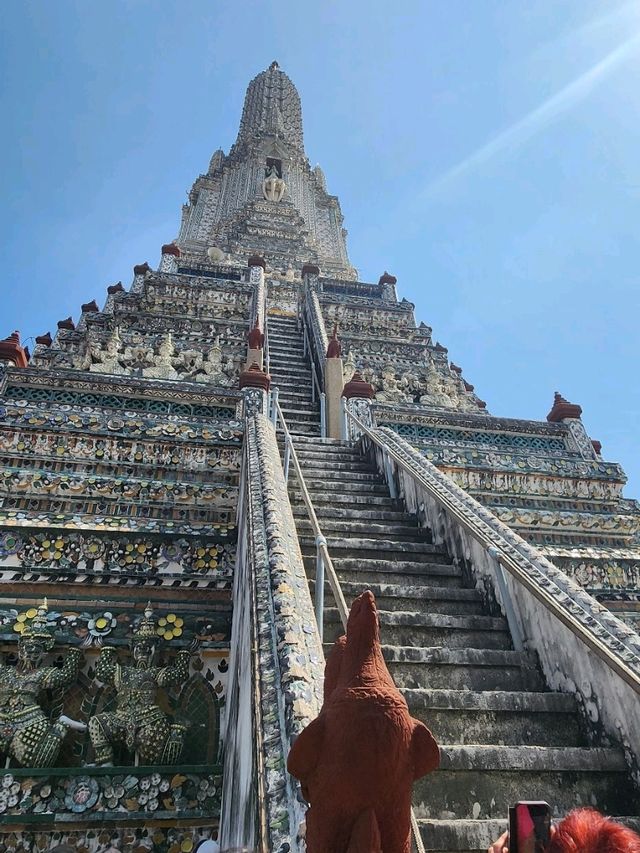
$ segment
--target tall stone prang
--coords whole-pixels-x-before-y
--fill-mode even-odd
[[[236,141],[227,155],[218,149],[190,191],[177,237],[160,246],[159,259],[134,264],[130,284],[112,283],[98,300],[96,282],[87,282],[87,302],[36,337],[32,356],[15,331],[0,342],[0,653],[4,690],[0,710],[0,843],[6,853],[141,853],[187,853],[198,848],[304,851],[304,793],[285,769],[290,746],[321,710],[325,647],[338,637],[346,608],[367,588],[376,595],[384,659],[413,716],[428,725],[440,745],[442,767],[413,788],[414,823],[430,850],[479,851],[499,834],[509,804],[523,797],[549,800],[556,816],[585,801],[621,817],[639,813],[640,744],[640,509],[622,494],[625,473],[586,432],[580,405],[557,392],[538,421],[493,416],[465,374],[398,290],[398,281],[387,270],[374,282],[361,282],[349,260],[338,198],[328,194],[323,173],[306,160],[299,94],[275,62],[249,83]],[[315,573],[326,563],[326,547],[336,574],[322,601]],[[53,731],[55,749],[18,749],[36,725],[42,744]]]
[[[207,173],[196,180],[189,194],[189,203],[184,207],[179,242],[186,261],[201,262],[203,256],[245,262],[257,248],[268,255],[273,269],[298,275],[303,264],[311,260],[320,264],[327,273],[342,279],[356,279],[356,272],[349,264],[343,220],[338,199],[327,193],[323,172],[319,167],[311,168],[304,149],[300,97],[288,76],[275,63],[251,81],[246,94],[238,136],[228,155],[219,150],[214,153]]]

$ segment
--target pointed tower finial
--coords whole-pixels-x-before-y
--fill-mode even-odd
[[[276,60],[267,69],[259,74],[249,83],[245,98],[238,136],[230,154],[237,154],[254,144],[273,137],[298,150],[299,154],[304,154],[301,105],[299,95],[293,83],[280,68]]]

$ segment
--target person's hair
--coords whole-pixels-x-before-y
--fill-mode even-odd
[[[590,808],[581,808],[570,813],[556,826],[556,831],[548,847],[548,853],[640,853],[640,836],[630,829]]]

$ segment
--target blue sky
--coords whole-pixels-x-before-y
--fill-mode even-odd
[[[583,421],[591,436],[602,441],[604,458],[620,462],[631,477],[626,495],[640,497],[640,468],[636,435],[640,412],[638,366],[640,173],[639,142],[640,4],[613,0],[421,0],[390,5],[377,0],[315,3],[214,0],[115,0],[92,2],[8,0],[4,5],[0,50],[2,133],[2,253],[5,275],[0,298],[0,336],[18,328],[25,339],[55,328],[57,319],[79,315],[80,304],[95,298],[101,305],[107,286],[121,279],[128,287],[133,263],[158,262],[159,246],[176,235],[184,194],[219,145],[227,150],[234,141],[247,82],[275,58],[294,81],[302,96],[307,154],[325,170],[329,191],[339,194],[349,233],[350,256],[364,280],[376,280],[384,268],[397,275],[402,295],[416,303],[416,317],[428,323],[496,415],[543,419],[557,390],[584,407]]]

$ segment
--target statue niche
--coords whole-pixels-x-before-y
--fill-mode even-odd
[[[144,615],[133,635],[132,648],[133,665],[125,666],[118,662],[116,648],[103,646],[96,668],[96,678],[105,684],[114,686],[116,693],[116,710],[97,714],[89,719],[89,733],[97,765],[113,766],[114,747],[123,745],[129,752],[138,751],[141,764],[176,764],[182,751],[187,725],[171,721],[158,705],[158,688],[186,682],[189,672],[190,653],[185,650],[179,651],[172,666],[158,667],[153,665],[158,637],[150,603],[145,610]]]
[[[265,170],[265,178],[262,184],[262,189],[264,197],[267,201],[280,202],[286,190],[286,185],[282,177],[282,167],[281,162],[272,158],[267,158],[267,166]]]
[[[170,332],[161,337],[158,349],[158,353],[149,356],[153,363],[151,367],[146,367],[142,370],[142,374],[145,378],[168,380],[174,380],[178,378],[178,373],[173,366],[174,354],[174,348],[173,339]]]
[[[0,665],[0,754],[15,760],[24,767],[49,767],[55,764],[64,738],[69,728],[85,731],[86,725],[61,714],[53,724],[39,704],[39,695],[45,690],[65,688],[72,684],[78,677],[81,652],[73,648],[67,650],[62,667],[42,667],[42,658],[54,647],[54,639],[47,626],[47,604],[45,599],[31,623],[22,631],[18,643],[18,660],[16,666]]]
[[[103,347],[95,343],[90,345],[88,355],[88,367],[91,372],[103,374],[118,375],[126,375],[128,372],[122,363],[122,357],[120,353],[122,342],[118,328],[116,327]]]

